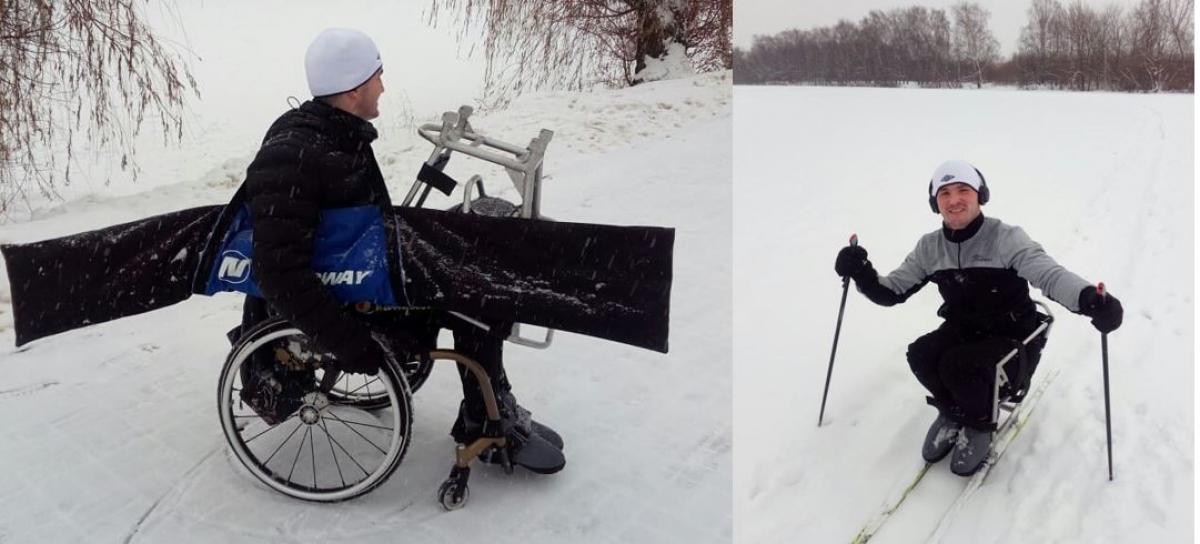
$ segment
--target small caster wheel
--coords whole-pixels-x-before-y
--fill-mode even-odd
[[[469,488],[465,482],[460,482],[453,479],[448,479],[441,484],[438,493],[439,502],[446,511],[451,511],[461,509],[466,503],[469,497]]]

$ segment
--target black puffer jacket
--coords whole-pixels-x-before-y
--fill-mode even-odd
[[[310,266],[319,210],[375,204],[381,208],[389,236],[390,263],[396,263],[396,232],[390,198],[370,145],[378,134],[369,122],[320,102],[310,101],[283,114],[269,129],[262,146],[248,170],[244,186],[246,200],[250,205],[254,228],[252,269],[264,297],[276,313],[296,325],[313,339],[317,345],[344,360],[360,360],[365,357],[374,357],[378,352],[363,321],[318,280]]]

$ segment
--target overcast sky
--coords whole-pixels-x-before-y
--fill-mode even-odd
[[[746,48],[750,46],[754,35],[771,35],[789,29],[804,29],[834,25],[842,18],[858,23],[871,10],[886,10],[917,5],[946,10],[949,18],[953,21],[948,9],[959,0],[734,0],[734,42],[737,47]],[[1000,43],[1002,55],[1008,55],[1015,51],[1020,32],[1026,21],[1026,10],[1031,2],[1027,0],[977,0],[976,2],[991,12],[989,27]],[[1114,3],[1129,9],[1138,4],[1140,0],[1082,0],[1098,10],[1109,4]]]

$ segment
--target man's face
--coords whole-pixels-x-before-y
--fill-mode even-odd
[[[947,226],[953,230],[963,229],[981,213],[977,192],[970,186],[964,183],[954,183],[942,187],[937,191],[936,198],[939,212]]]
[[[357,100],[354,113],[359,117],[366,120],[376,119],[380,114],[378,107],[379,96],[384,92],[384,87],[382,81],[382,68],[368,80],[352,92]]]

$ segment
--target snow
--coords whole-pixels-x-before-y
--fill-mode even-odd
[[[646,82],[680,78],[694,75],[695,71],[686,55],[686,49],[684,45],[677,42],[670,42],[667,47],[667,53],[661,58],[649,57],[645,58],[645,67],[634,76],[636,80]]]
[[[935,414],[904,360],[907,343],[937,326],[938,291],[929,285],[902,306],[875,306],[851,289],[822,427],[816,425],[841,290],[832,266],[836,254],[853,232],[883,274],[899,265],[921,235],[939,227],[924,194],[930,172],[945,159],[964,159],[976,165],[987,178],[993,196],[983,213],[1021,226],[1063,265],[1093,282],[1104,281],[1125,307],[1124,325],[1109,338],[1115,482],[1108,482],[1099,334],[1082,318],[1051,302],[1057,318],[1035,380],[1060,369],[1027,425],[972,499],[946,520],[941,542],[1188,542],[1193,530],[1193,121],[1193,96],[993,90],[927,90],[799,87],[736,88],[734,92],[734,353],[735,427],[734,512],[738,542],[847,542],[919,473],[921,441]],[[935,466],[871,542],[926,542],[967,480],[952,475],[945,461]]]
[[[666,355],[562,332],[547,351],[507,345],[506,367],[520,402],[565,436],[568,465],[562,473],[547,477],[478,466],[471,478],[471,500],[463,511],[443,513],[434,493],[453,463],[453,444],[447,433],[462,395],[456,374],[445,364],[415,397],[414,438],[405,460],[390,480],[366,496],[339,504],[314,504],[287,498],[257,482],[230,456],[219,426],[213,392],[229,346],[224,334],[240,320],[240,296],[198,297],[165,309],[40,340],[19,349],[0,348],[0,409],[7,414],[0,422],[0,542],[254,541],[459,542],[473,538],[526,542],[722,542],[731,539],[732,426],[730,376],[730,134],[732,126],[729,72],[589,93],[547,93],[523,97],[505,110],[476,114],[471,123],[479,132],[511,142],[528,142],[542,127],[556,131],[547,153],[542,209],[557,220],[670,226],[676,229],[671,353]],[[80,183],[64,203],[34,203],[30,214],[0,225],[0,243],[26,242],[65,235],[188,207],[224,203],[232,196],[267,126],[284,108],[282,96],[299,93],[302,75],[281,69],[301,56],[257,60],[327,25],[359,26],[377,37],[390,77],[423,43],[383,37],[387,19],[323,17],[317,3],[276,2],[235,9],[228,1],[179,8],[214,24],[189,26],[193,47],[210,44],[229,54],[241,46],[248,57],[209,55],[212,67],[198,75],[207,101],[192,111],[194,133],[178,151],[148,147],[146,169],[138,183]],[[431,147],[390,115],[384,101],[384,133],[374,146],[394,198],[404,195]],[[436,108],[451,111],[470,99],[435,77],[388,78],[388,95],[442,95]],[[453,160],[447,172],[461,180],[480,172],[491,194],[516,200],[516,193],[498,170],[462,156]],[[242,61],[263,68],[255,86],[279,96],[269,109],[221,66],[239,74],[253,70]],[[13,345],[11,308],[0,306],[0,345]],[[0,300],[10,301],[7,277],[0,281]],[[285,16],[290,25],[267,25]]]

